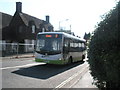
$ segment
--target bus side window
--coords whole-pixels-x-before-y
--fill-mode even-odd
[[[84,43],[82,43],[82,48],[84,48]]]
[[[83,45],[83,50],[86,50],[86,46],[84,42]]]
[[[86,48],[85,49],[85,44],[83,43],[81,43],[80,47],[80,51],[84,51]]]
[[[70,44],[69,51],[72,52],[74,51],[74,44],[73,40],[70,40]]]
[[[83,44],[79,43],[79,47],[83,46],[81,45]]]

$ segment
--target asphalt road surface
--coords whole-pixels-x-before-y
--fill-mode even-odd
[[[62,83],[66,81],[75,74],[85,68],[88,64],[86,61],[82,62],[79,62],[68,65],[51,65],[43,63],[36,63],[34,60],[34,58],[18,58],[20,59],[16,59],[4,60],[0,62],[1,64],[2,62],[2,68],[0,68],[2,71],[2,88],[54,88],[59,87]]]

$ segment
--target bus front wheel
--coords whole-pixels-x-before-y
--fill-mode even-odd
[[[82,62],[85,58],[85,55],[82,56]]]

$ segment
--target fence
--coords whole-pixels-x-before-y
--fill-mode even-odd
[[[34,44],[30,44],[16,43],[0,43],[0,50],[2,57],[8,56],[11,55],[16,55],[17,58],[19,56],[17,55],[29,53],[33,53],[34,55],[34,48],[35,48]]]

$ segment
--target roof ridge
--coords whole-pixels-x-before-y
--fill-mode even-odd
[[[38,18],[28,14],[24,13],[21,14],[23,14],[34,18],[37,19],[42,20]]]

